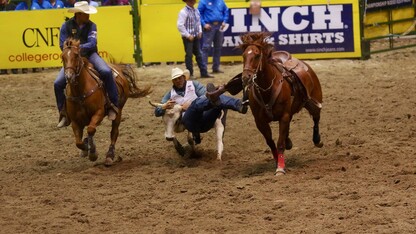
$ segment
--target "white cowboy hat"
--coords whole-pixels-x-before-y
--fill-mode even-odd
[[[68,12],[75,13],[81,12],[82,13],[89,14],[93,14],[97,13],[97,9],[93,6],[90,6],[87,1],[79,1],[81,2],[76,2],[74,5],[74,7],[69,9]]]
[[[185,76],[185,79],[188,80],[190,76],[190,71],[186,69],[184,70],[183,70],[179,68],[173,68],[171,72],[171,80],[173,80],[182,76],[182,75]]]

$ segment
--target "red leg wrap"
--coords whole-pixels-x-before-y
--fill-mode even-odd
[[[273,156],[275,160],[277,165],[275,166],[278,168],[285,168],[285,164],[284,155],[283,153],[278,153],[278,152],[277,148],[274,152],[273,150]]]
[[[278,154],[277,159],[277,168],[285,168],[285,164],[284,155],[282,154]]]

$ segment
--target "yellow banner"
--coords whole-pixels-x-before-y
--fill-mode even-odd
[[[65,19],[73,17],[74,13],[68,13],[66,9],[54,9],[50,10],[41,10],[0,12],[0,43],[1,47],[0,52],[0,69],[23,68],[48,67],[58,67],[62,66],[60,55],[61,51],[59,47],[59,34],[60,28]],[[117,63],[135,63],[134,56],[134,41],[131,11],[131,6],[112,6],[110,7],[99,7],[97,14],[91,15],[90,19],[97,24],[98,38],[98,47],[100,55],[107,61],[112,60]]]
[[[309,53],[301,52],[291,52],[298,57],[304,59],[327,58],[357,58],[361,57],[360,23],[358,0],[302,0],[294,1],[289,0],[285,1],[262,1],[262,7],[267,10],[261,14],[270,14],[265,17],[263,24],[267,23],[266,27],[271,28],[277,28],[276,24],[286,20],[278,18],[284,13],[271,15],[270,8],[275,12],[284,10],[290,7],[292,12],[299,11],[294,16],[306,18],[303,20],[312,26],[313,20],[306,19],[316,13],[312,8],[321,9],[332,5],[334,10],[342,8],[348,9],[349,13],[341,10],[342,19],[335,19],[334,23],[344,24],[344,27],[326,32],[316,32],[309,30],[306,34],[315,39],[320,42],[324,41],[323,46],[314,48],[314,52]],[[141,19],[141,33],[140,38],[143,58],[143,62],[155,62],[184,61],[185,54],[182,40],[176,25],[179,11],[185,6],[184,2],[178,0],[178,4],[154,5],[148,4],[140,5]],[[236,24],[249,27],[253,23],[252,16],[248,14],[248,8],[251,2],[239,1],[225,1],[229,9],[230,7],[230,20],[234,23],[229,25],[228,29],[225,33],[225,39],[221,61],[242,61],[241,56],[228,55],[227,50],[231,51],[234,43],[236,46],[239,33],[231,32]],[[334,45],[325,45],[328,39],[334,41],[335,39],[327,37],[327,35],[342,35],[339,40],[349,43],[346,47]],[[303,32],[292,31],[287,33],[288,37],[303,37]],[[326,23],[328,28],[332,26],[328,18]],[[298,7],[308,6],[308,12],[304,9]],[[294,24],[300,24],[294,18]],[[279,36],[280,31],[274,31]],[[304,43],[309,43],[305,39]],[[335,15],[334,11],[331,16]]]

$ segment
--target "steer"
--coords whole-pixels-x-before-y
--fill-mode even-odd
[[[174,133],[179,133],[183,132],[187,130],[181,121],[182,115],[182,105],[177,104],[171,109],[166,109],[165,113],[163,116],[163,120],[165,124],[165,138],[169,141],[173,141],[175,148],[181,156],[185,156],[185,149],[177,139]],[[223,137],[224,135],[227,110],[223,109],[220,116],[217,119],[213,127],[215,128],[217,140],[217,159],[221,161],[222,160],[223,144]],[[193,150],[195,146],[195,143],[192,136],[192,133],[188,131],[187,138],[188,143]],[[156,107],[160,107],[162,104],[149,101],[150,105]]]

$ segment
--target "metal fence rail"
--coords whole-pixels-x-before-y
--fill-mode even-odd
[[[374,11],[370,13],[367,12],[365,0],[360,0],[360,6],[362,7],[363,19],[362,25],[363,35],[363,49],[367,50],[369,51],[363,51],[363,58],[369,57],[369,55],[388,51],[412,47],[416,47],[416,1],[413,0],[411,6],[396,7]],[[370,14],[383,16],[383,15],[387,16],[387,19],[374,22],[367,22],[366,18],[366,14]],[[385,32],[378,35],[364,36],[373,29],[378,29]],[[397,11],[401,10],[405,11],[407,13],[404,18],[396,19],[398,14]],[[404,30],[400,31],[396,30],[400,24],[402,26],[407,24],[411,25]]]

